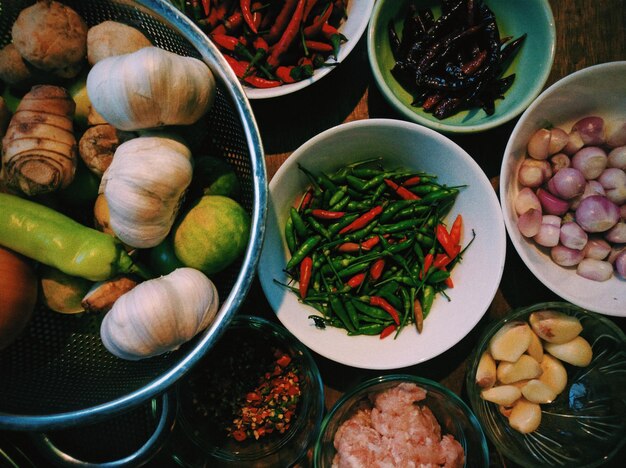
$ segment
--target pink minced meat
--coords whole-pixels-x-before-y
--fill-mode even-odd
[[[352,417],[344,422],[336,432],[334,443],[337,452],[333,461],[333,468],[381,467],[401,467],[405,468],[418,467],[462,467],[464,463],[464,452],[462,446],[450,435],[441,436],[440,425],[429,408],[415,403],[425,399],[427,391],[411,383],[401,383],[395,387],[371,396],[372,405],[359,408]]]

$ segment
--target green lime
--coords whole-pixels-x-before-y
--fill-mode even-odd
[[[194,165],[194,179],[192,182],[192,186],[200,190],[205,195],[220,195],[235,199],[237,199],[240,193],[240,183],[234,170],[228,162],[220,158],[209,156],[201,156],[196,159]]]
[[[65,188],[58,192],[60,198],[63,202],[73,206],[80,205],[84,205],[94,203],[98,193],[100,182],[100,178],[90,171],[83,162],[79,159],[73,181]]]
[[[88,118],[91,108],[91,102],[87,92],[86,83],[87,73],[85,72],[78,75],[68,89],[68,91],[76,105],[74,117],[75,122],[82,128],[87,128],[88,124]]]
[[[168,236],[158,245],[150,249],[149,256],[149,263],[154,272],[162,275],[166,275],[172,272],[176,269],[185,266],[175,255],[172,239]]]
[[[173,230],[174,251],[177,258],[187,266],[198,269],[209,275],[222,271],[243,254],[247,245],[250,233],[251,218],[241,205],[230,198],[218,195],[205,195],[198,200],[182,217]]]

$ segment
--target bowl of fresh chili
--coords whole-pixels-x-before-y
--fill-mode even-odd
[[[324,391],[318,368],[308,350],[280,324],[255,316],[240,315],[235,317],[223,337],[180,385],[178,421],[187,437],[204,452],[209,463],[242,464],[261,463],[265,466],[291,466],[303,457],[318,432],[324,409]]]
[[[242,84],[248,99],[265,99],[286,95],[300,90],[316,82],[328,74],[346,58],[356,45],[366,29],[375,0],[302,0],[236,1],[226,0],[189,2],[174,0],[173,4],[190,17],[220,50]]]
[[[271,179],[267,231],[259,265],[261,285],[279,320],[305,345],[327,358],[343,364],[366,369],[395,369],[423,362],[444,352],[464,338],[480,319],[493,299],[503,271],[506,235],[497,197],[486,175],[467,153],[445,136],[417,124],[392,119],[369,119],[340,125],[319,134],[298,148]]]
[[[380,0],[374,8],[368,30],[368,55],[375,83],[389,104],[405,118],[442,132],[455,133],[476,133],[502,125],[519,115],[539,94],[548,78],[554,58],[556,34],[552,12],[547,0],[531,0],[523,2],[510,2],[505,0],[419,1]]]

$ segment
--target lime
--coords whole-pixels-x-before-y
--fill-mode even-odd
[[[150,249],[149,258],[150,265],[155,272],[161,275],[166,275],[172,272],[176,269],[185,266],[175,255],[172,241],[170,236],[168,236],[158,245]]]
[[[223,270],[243,254],[249,240],[251,220],[248,214],[240,204],[230,198],[219,195],[205,195],[198,200],[182,217],[173,230],[174,251],[177,258],[187,266],[201,270],[207,275],[211,275]]]
[[[220,158],[209,156],[201,156],[196,159],[194,165],[194,179],[191,187],[199,189],[206,195],[220,195],[235,199],[239,196],[240,190],[240,183],[234,170],[228,162]]]
[[[79,75],[68,88],[68,91],[76,105],[74,117],[75,122],[82,128],[87,128],[88,124],[88,118],[91,108],[91,104],[90,99],[87,93],[86,83],[87,73],[85,72]]]

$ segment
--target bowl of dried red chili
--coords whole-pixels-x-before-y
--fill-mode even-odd
[[[178,420],[184,432],[190,440],[203,450],[210,460],[209,465],[262,462],[264,466],[291,466],[301,458],[312,443],[320,426],[324,408],[324,391],[318,368],[307,349],[282,326],[259,317],[242,315],[235,317],[219,342],[191,372],[189,377],[180,386]]]
[[[484,131],[501,125],[520,115],[539,94],[548,78],[554,57],[556,35],[552,12],[548,0],[531,0],[520,2],[501,0],[416,1],[380,0],[374,8],[368,29],[368,54],[373,76],[378,88],[391,106],[405,118],[439,131],[451,133],[472,133]]]

